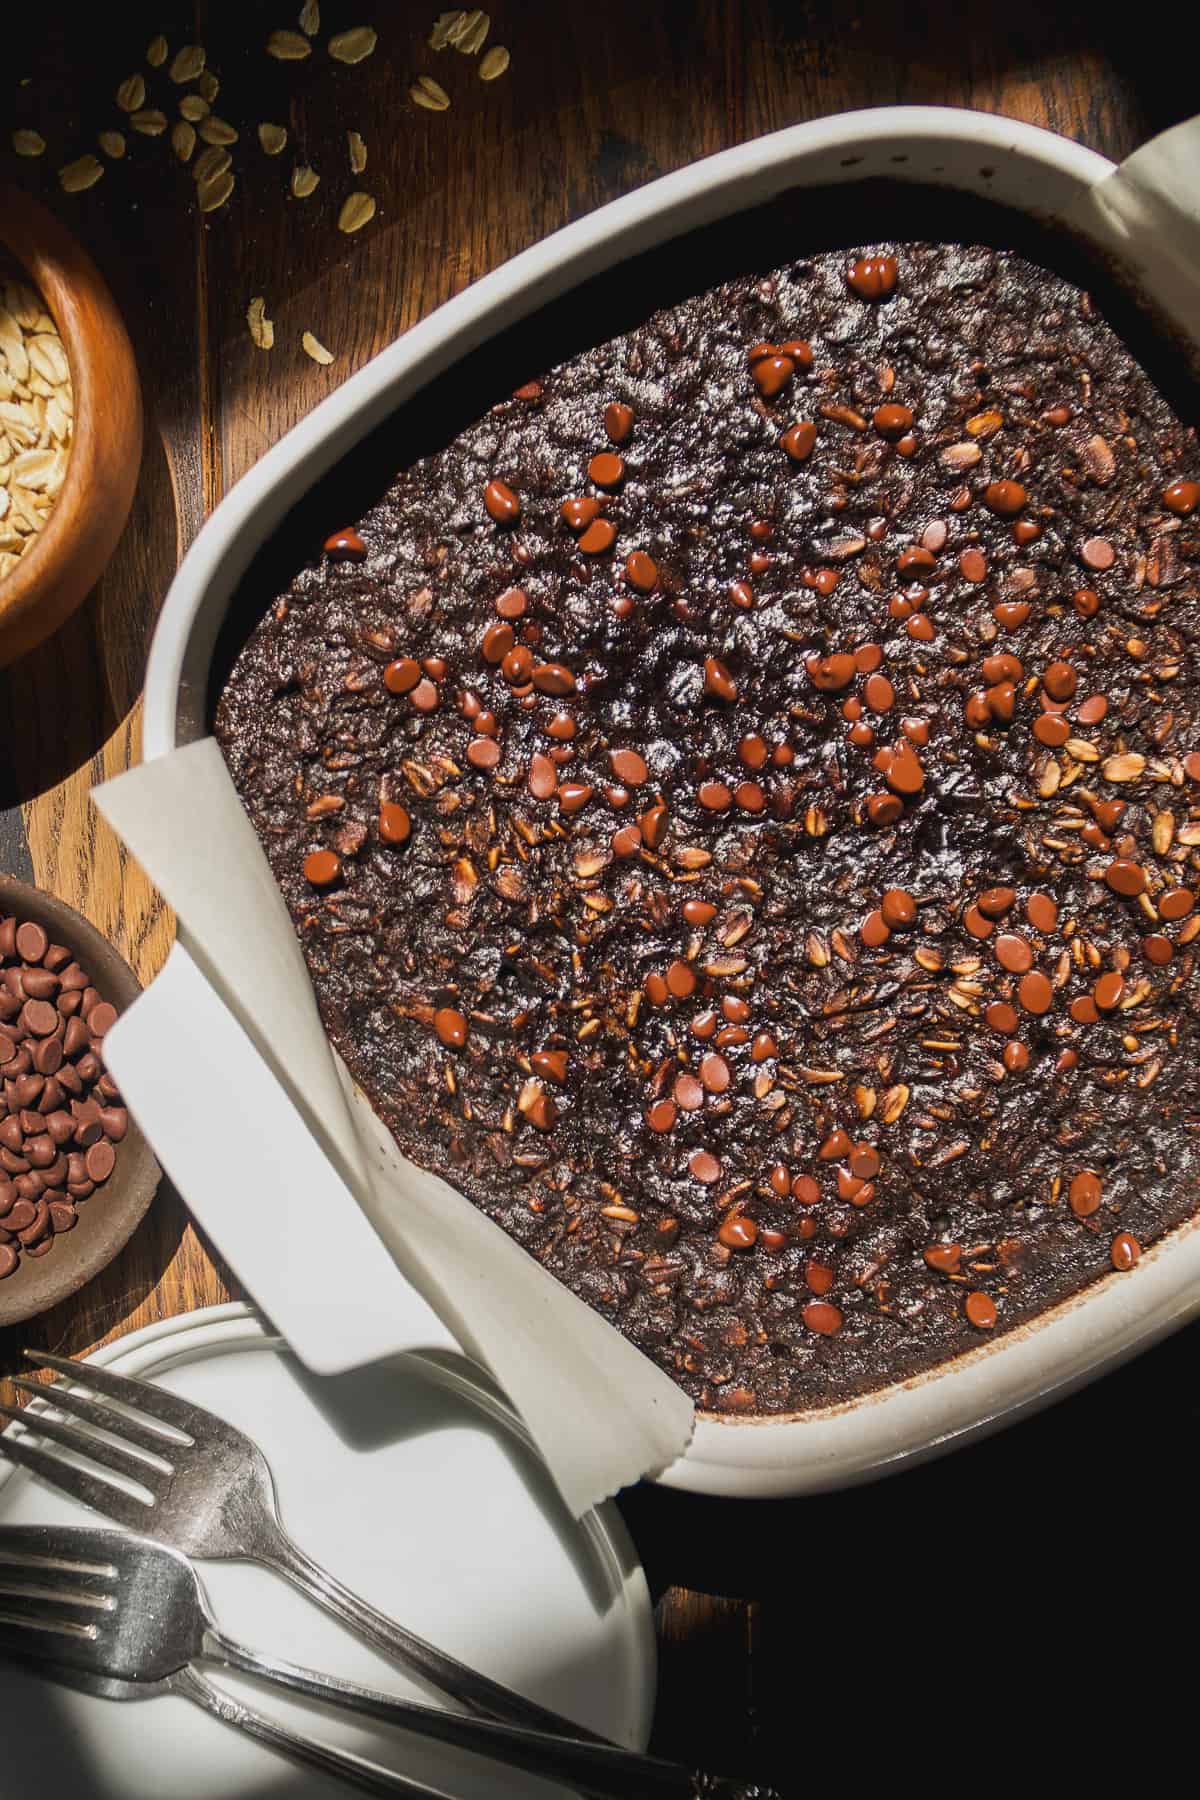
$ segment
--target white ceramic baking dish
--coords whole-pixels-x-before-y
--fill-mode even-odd
[[[1094,240],[1185,334],[1189,307],[1195,308],[1198,218],[1187,193],[1189,167],[1197,167],[1196,120],[1177,128],[1118,170],[1101,156],[1047,132],[994,116],[948,109],[890,108],[837,116],[788,129],[689,166],[597,211],[519,256],[450,301],[376,357],[276,445],[231,492],[199,535],[169,592],[154,641],[145,695],[144,755],[153,759],[204,734],[209,676],[216,639],[237,583],[257,550],[314,482],[375,426],[464,354],[584,279],[697,226],[761,204],[786,191],[882,176],[937,184],[997,202]],[[766,1496],[810,1492],[859,1481],[946,1449],[1067,1392],[1200,1313],[1200,1230],[1182,1226],[1149,1252],[1133,1273],[1104,1280],[1025,1327],[920,1377],[835,1409],[778,1420],[699,1420],[692,1447],[662,1478],[670,1485],[717,1494]]]

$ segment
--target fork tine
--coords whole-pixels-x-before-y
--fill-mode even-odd
[[[0,1403],[0,1416],[20,1423],[24,1429],[39,1437],[45,1438],[118,1474],[138,1482],[155,1496],[171,1478],[169,1473],[119,1444],[92,1434],[76,1426],[48,1417],[41,1410],[35,1415]]]
[[[90,1389],[161,1421],[194,1440],[203,1436],[206,1428],[216,1423],[214,1415],[205,1409],[191,1404],[155,1385],[135,1378],[120,1375],[92,1363],[78,1362],[46,1352],[26,1349],[23,1354],[31,1364],[53,1370],[86,1389]]]
[[[108,1587],[93,1583],[90,1589],[86,1584],[75,1587],[53,1584],[63,1582],[64,1578],[45,1571],[21,1571],[10,1574],[0,1574],[0,1612],[25,1612],[26,1608],[32,1609],[29,1616],[37,1617],[46,1616],[46,1608],[72,1609],[79,1614],[81,1622],[112,1614],[115,1609],[115,1600]],[[40,1577],[49,1573],[50,1585],[45,1585]],[[47,1616],[57,1618],[61,1615],[55,1610]]]
[[[10,1379],[13,1385],[35,1398],[45,1401],[57,1410],[70,1413],[170,1463],[170,1450],[186,1448],[177,1440],[156,1427],[104,1403],[75,1392],[60,1381],[50,1385],[13,1375]]]
[[[0,1433],[0,1454],[39,1477],[53,1488],[105,1515],[137,1531],[148,1530],[151,1518],[151,1507],[138,1497],[62,1460],[6,1431]]]
[[[0,1592],[15,1592],[35,1588],[41,1592],[100,1598],[110,1597],[120,1575],[114,1563],[85,1562],[53,1555],[32,1548],[27,1539],[12,1540],[9,1534],[0,1531]]]
[[[0,1649],[6,1646],[25,1655],[53,1656],[63,1654],[66,1647],[63,1640],[94,1642],[100,1633],[97,1616],[73,1618],[48,1612],[46,1600],[0,1593]]]
[[[28,1549],[23,1543],[0,1543],[0,1588],[12,1590],[31,1585],[61,1593],[105,1595],[110,1594],[121,1577],[118,1564],[68,1560]]]
[[[14,1630],[28,1629],[77,1635],[81,1627],[87,1637],[95,1639],[100,1621],[116,1613],[118,1569],[115,1563],[83,1559],[102,1553],[91,1546],[91,1531],[63,1532],[53,1528],[0,1527],[0,1619]],[[96,1532],[98,1538],[113,1536]]]
[[[129,1540],[127,1533],[101,1525],[16,1525],[0,1524],[0,1564],[34,1566],[114,1580],[119,1572],[119,1559]]]

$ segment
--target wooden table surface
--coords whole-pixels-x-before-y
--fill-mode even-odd
[[[0,172],[45,198],[95,255],[124,307],[139,358],[147,408],[146,452],[133,516],[110,570],[76,620],[0,680],[0,865],[71,901],[114,940],[146,980],[159,968],[172,939],[169,915],[89,806],[89,787],[138,756],[138,699],[154,618],[180,557],[209,511],[270,444],[383,345],[470,282],[571,219],[693,159],[800,120],[860,106],[912,101],[972,106],[1049,127],[1117,158],[1196,108],[1191,59],[1091,6],[852,0],[563,3],[496,0],[491,39],[511,48],[511,68],[487,85],[464,58],[426,48],[434,6],[323,3],[322,36],[366,21],[380,31],[375,56],[348,69],[319,51],[304,63],[276,63],[262,52],[268,30],[294,24],[299,3],[43,8],[0,74]],[[1003,1765],[1038,1721],[1112,1691],[1100,1733],[1136,1730],[1126,1644],[1149,1673],[1156,1653],[1142,1626],[1143,1589],[1156,1558],[1191,1516],[1170,1448],[1195,1436],[1194,1328],[1053,1412],[940,1464],[846,1495],[791,1503],[722,1503],[640,1488],[623,1502],[658,1599],[661,1663],[658,1748],[774,1779],[789,1794],[822,1779],[868,1779],[901,1748],[944,1761],[960,1733]],[[118,1261],[66,1306],[0,1339],[0,1373],[14,1368],[24,1341],[76,1355],[140,1325],[235,1296],[239,1287],[165,1185],[146,1222]],[[172,47],[200,42],[222,84],[214,110],[239,128],[234,199],[205,218],[167,140],[128,133],[128,153],[86,194],[62,195],[54,172],[122,121],[112,98],[120,80],[141,69],[170,119],[180,91],[144,65],[146,43],[161,30]],[[377,197],[378,218],[352,240],[334,228],[340,200],[355,185]],[[453,95],[448,113],[418,111],[406,96],[419,73],[433,73]],[[244,310],[261,293],[276,329],[270,354],[251,344]],[[12,125],[35,126],[49,143],[44,159],[19,160],[8,147]],[[286,154],[269,160],[253,136],[261,119],[289,127]],[[311,199],[289,198],[288,175],[303,160],[323,177]],[[367,141],[367,172],[351,182],[344,134],[353,128]],[[327,369],[301,351],[305,329],[335,352]]]

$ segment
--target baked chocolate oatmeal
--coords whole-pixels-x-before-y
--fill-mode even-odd
[[[817,255],[719,285],[532,379],[403,472],[354,523],[308,511],[313,553],[243,644],[217,707],[216,732],[296,923],[331,1036],[410,1159],[443,1175],[713,1411],[775,1413],[844,1399],[934,1364],[1017,1324],[1138,1255],[1197,1204],[1196,886],[1200,873],[1200,754],[1195,649],[1200,542],[1200,457],[1195,440],[1083,290],[1009,252],[959,244],[892,242]]]

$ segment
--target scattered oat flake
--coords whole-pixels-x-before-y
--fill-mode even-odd
[[[333,59],[348,65],[354,65],[364,60],[375,51],[377,40],[377,33],[369,26],[358,26],[333,36],[328,43],[328,53]]]
[[[211,70],[206,69],[199,79],[196,85],[198,94],[211,106],[216,100],[220,86],[219,81]]]
[[[297,165],[292,172],[290,183],[292,195],[298,198],[308,198],[319,186],[320,177],[310,165]]]
[[[114,130],[101,131],[98,137],[98,142],[100,147],[106,155],[112,159],[121,159],[126,153],[126,139],[121,132]]]
[[[251,300],[247,309],[247,323],[253,341],[258,348],[268,350],[273,347],[274,339],[273,323],[265,314],[265,297],[257,296]]]
[[[323,346],[311,332],[305,331],[302,336],[302,346],[306,353],[316,362],[324,366],[331,364],[334,359],[333,354]]]
[[[165,115],[157,109],[145,109],[134,112],[130,118],[131,127],[143,135],[157,136],[162,134],[167,128],[167,121]]]
[[[347,138],[350,166],[353,173],[359,174],[365,169],[367,161],[367,150],[364,140],[357,131],[348,131]]]
[[[457,47],[472,26],[475,18],[474,10],[461,9],[449,28],[447,36],[448,44],[452,47]]]
[[[191,159],[196,143],[196,131],[192,124],[182,118],[173,125],[171,133],[171,143],[173,151],[179,160],[186,163]]]
[[[307,37],[301,32],[286,29],[272,31],[266,42],[266,53],[279,60],[303,60],[311,54],[312,46]]]
[[[422,74],[410,89],[410,97],[415,104],[428,110],[443,111],[450,107],[450,97],[444,88],[431,77]]]
[[[489,15],[479,9],[468,13],[460,27],[452,35],[450,41],[454,48],[464,55],[472,55],[477,53],[486,39],[491,23]]]
[[[170,66],[169,73],[171,80],[178,85],[183,85],[196,79],[203,71],[207,54],[202,46],[190,45],[184,47],[177,53]]]
[[[460,27],[466,16],[465,9],[454,9],[440,14],[435,21],[429,40],[430,49],[441,51],[451,43],[451,33]]]
[[[30,129],[17,129],[12,132],[12,142],[15,153],[20,156],[30,158],[40,156],[46,149],[45,141],[37,131]]]
[[[212,146],[201,152],[192,169],[194,179],[199,186],[229,169],[231,165],[231,158],[227,150],[221,147]]]
[[[179,111],[182,117],[192,123],[196,123],[209,115],[210,108],[209,102],[198,94],[186,94],[179,101]]]
[[[504,73],[510,62],[510,53],[507,48],[501,45],[494,45],[483,57],[479,66],[479,75],[481,80],[486,81],[494,80]]]
[[[199,137],[207,144],[223,146],[238,142],[239,133],[231,124],[211,114],[200,121],[197,128]]]
[[[320,12],[318,0],[304,0],[298,21],[301,31],[311,38],[319,32],[320,26]]]
[[[100,179],[104,172],[103,166],[93,154],[86,154],[59,169],[59,180],[64,191],[73,193],[85,190],[93,186]]]
[[[235,188],[235,179],[227,167],[201,184],[198,189],[198,201],[201,211],[208,212],[215,210],[224,204],[229,198]]]
[[[117,106],[126,113],[134,113],[143,107],[146,95],[145,81],[140,73],[129,77],[118,86],[115,96]]]
[[[346,234],[354,233],[363,227],[375,216],[376,203],[373,197],[363,192],[355,192],[350,195],[343,204],[339,214],[338,223],[339,229]]]
[[[165,36],[159,35],[152,39],[146,50],[146,60],[149,66],[156,68],[161,67],[166,61],[168,54],[168,44]]]

